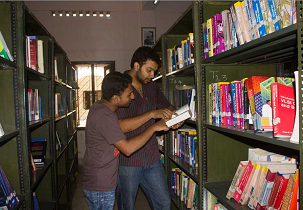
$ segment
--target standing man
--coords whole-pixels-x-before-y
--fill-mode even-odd
[[[109,210],[113,209],[115,198],[115,191],[117,183],[118,159],[118,155],[120,151],[126,156],[130,155],[145,144],[156,131],[168,130],[164,120],[162,120],[150,126],[142,133],[127,139],[119,126],[118,119],[115,113],[118,108],[128,106],[134,98],[133,89],[131,85],[133,79],[128,75],[117,72],[112,72],[105,77],[102,84],[103,99],[96,102],[91,106],[87,119],[85,134],[86,140],[86,149],[83,162],[83,175],[82,184],[87,202],[90,210]],[[162,112],[151,112],[139,117],[144,119],[148,116],[159,118],[169,118],[172,114],[167,110],[162,110]],[[142,121],[135,117],[134,128],[140,126]]]
[[[160,160],[160,156],[155,132],[145,145],[130,156],[120,155],[119,158],[118,184],[117,189],[117,201],[119,210],[134,210],[134,204],[139,184],[140,184],[148,199],[152,209],[159,210],[170,210],[171,201],[162,162]],[[141,126],[132,131],[131,130],[134,126],[134,122],[130,120],[133,117],[161,109],[167,109],[171,111],[175,110],[152,80],[156,72],[161,65],[159,56],[149,47],[140,47],[134,52],[131,62],[131,69],[127,72],[132,78],[133,91],[135,98],[132,102],[129,107],[121,108],[116,112],[119,119],[119,123],[122,130],[129,139],[144,132],[147,128],[155,123],[155,119],[150,119]]]

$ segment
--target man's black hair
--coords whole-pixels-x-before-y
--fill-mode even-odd
[[[161,66],[161,62],[159,56],[153,49],[149,47],[143,46],[144,47],[139,47],[134,53],[131,62],[131,68],[135,67],[134,66],[134,63],[137,62],[142,66],[147,60],[150,60],[156,62],[158,65],[159,68]]]
[[[121,96],[121,95],[123,92],[128,86],[128,85],[132,83],[132,78],[131,76],[127,74],[123,74],[119,72],[112,72],[108,74],[107,74],[103,80],[102,85],[102,89],[103,99],[110,101],[111,99],[114,95]]]

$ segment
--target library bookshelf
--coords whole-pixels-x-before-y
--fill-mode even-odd
[[[77,116],[76,105],[77,85],[76,71],[63,50],[55,39],[44,27],[30,11],[23,2],[0,2],[0,9],[1,23],[0,30],[14,59],[13,62],[0,57],[0,77],[1,95],[4,100],[1,104],[0,122],[6,134],[0,138],[0,163],[18,196],[20,203],[13,209],[33,209],[34,201],[33,193],[35,193],[40,209],[69,209],[75,185],[75,180],[78,172],[77,151],[77,139],[76,124]],[[43,49],[38,52],[44,56],[40,60],[43,71],[38,71],[27,65],[28,57],[26,42],[26,36],[34,36],[43,43]],[[46,140],[46,150],[44,164],[33,170],[31,162],[31,142],[33,138]],[[36,90],[38,99],[35,103],[38,107],[32,110],[31,98],[28,89]],[[60,93],[61,99],[59,116],[55,109],[56,93]],[[41,114],[33,118],[32,114],[38,110]],[[57,133],[62,145],[58,147]],[[57,68],[58,76],[55,80],[55,68]]]
[[[287,139],[274,138],[272,133],[259,133],[238,129],[233,127],[209,123],[209,100],[208,88],[211,83],[218,82],[240,80],[246,77],[255,76],[293,76],[295,70],[299,71],[299,88],[300,95],[299,102],[303,101],[302,94],[302,12],[302,2],[297,0],[297,23],[214,56],[206,59],[204,58],[203,31],[202,24],[214,15],[228,9],[231,2],[221,1],[194,1],[184,13],[157,41],[154,48],[162,57],[163,74],[154,79],[162,89],[167,98],[173,103],[173,94],[176,84],[185,85],[195,85],[196,91],[196,105],[197,117],[196,121],[186,120],[182,128],[191,128],[196,129],[198,142],[198,171],[195,170],[180,158],[172,155],[172,141],[173,137],[171,133],[166,136],[165,146],[162,152],[165,156],[165,167],[168,185],[171,190],[172,182],[171,169],[175,167],[179,168],[188,176],[195,181],[198,186],[198,209],[212,209],[215,203],[219,202],[229,209],[248,209],[248,206],[242,206],[234,200],[227,200],[226,195],[229,187],[240,161],[248,159],[248,148],[261,148],[268,151],[292,157],[296,157],[299,163],[298,168],[301,173],[302,161],[302,116],[300,112],[300,120],[299,143],[292,143]],[[194,33],[195,52],[194,63],[172,72],[168,72],[168,62],[167,49],[179,44],[188,33]],[[176,194],[172,194],[172,202],[177,209],[187,209]],[[300,199],[303,200],[303,180],[301,175],[299,181]],[[303,208],[302,200],[299,208]],[[300,111],[303,106],[300,102]]]

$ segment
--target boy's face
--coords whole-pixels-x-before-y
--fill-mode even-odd
[[[158,65],[155,61],[147,60],[146,63],[144,63],[141,67],[138,63],[139,67],[139,69],[137,71],[137,80],[143,84],[147,84],[147,83],[151,82],[154,77],[155,71],[159,70],[158,69]]]
[[[133,89],[131,84],[128,85],[128,86],[123,92],[120,96],[120,99],[118,103],[118,107],[128,107],[131,102],[135,97],[133,93]]]

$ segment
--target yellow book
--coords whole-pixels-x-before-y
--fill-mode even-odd
[[[208,45],[208,49],[209,57],[212,57],[213,55],[213,44],[212,29],[212,20],[211,18],[207,20],[207,29]]]

